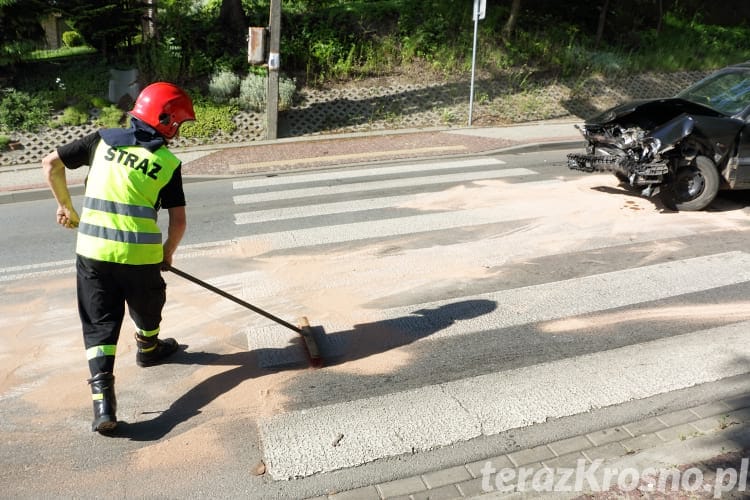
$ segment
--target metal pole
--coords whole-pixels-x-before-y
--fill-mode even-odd
[[[477,39],[478,33],[479,11],[479,1],[475,0],[473,9],[474,11],[473,17],[474,21],[474,34],[472,56],[471,84],[470,89],[469,116],[467,125],[472,126],[473,99],[474,95],[474,87],[475,69],[476,61]]]
[[[267,117],[267,139],[276,139],[278,131],[278,111],[279,89],[279,74],[280,58],[279,54],[280,44],[281,6],[281,0],[271,0],[270,5],[270,12],[268,74],[267,101],[266,111]]]

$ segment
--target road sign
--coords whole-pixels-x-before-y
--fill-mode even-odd
[[[484,19],[486,12],[486,0],[474,0],[473,20],[475,21]]]

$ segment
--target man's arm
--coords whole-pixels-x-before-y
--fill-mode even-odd
[[[79,221],[79,216],[73,206],[67,183],[65,172],[65,167],[56,150],[43,157],[42,164],[46,180],[58,204],[56,212],[56,217],[57,223],[67,228],[74,228],[78,227]]]
[[[167,232],[167,237],[163,245],[164,253],[164,257],[163,261],[166,266],[171,266],[174,253],[176,250],[186,230],[186,213],[185,206],[176,206],[168,209],[169,220]]]

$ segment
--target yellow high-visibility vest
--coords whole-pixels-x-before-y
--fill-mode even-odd
[[[80,255],[96,260],[137,265],[161,263],[163,259],[162,234],[157,223],[157,211],[156,206],[161,189],[168,183],[175,171],[180,165],[180,161],[164,146],[153,152],[138,146],[113,147],[100,140],[95,153],[87,180],[83,207],[79,222],[76,252]]]

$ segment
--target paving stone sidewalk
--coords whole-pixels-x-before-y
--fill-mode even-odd
[[[658,477],[642,476],[638,482],[628,482],[625,490],[619,487],[617,478],[603,476],[604,470],[622,471],[629,469],[640,473],[649,469],[668,470],[671,474],[688,473],[694,479],[700,470],[701,488],[692,492],[670,490],[672,484],[666,483],[666,492],[657,498],[713,498],[718,490],[723,498],[747,498],[746,490],[750,488],[746,474],[735,481],[745,480],[727,492],[728,485],[716,485],[716,473],[730,468],[740,472],[747,469],[747,457],[750,453],[750,396],[719,401],[573,437],[469,463],[384,483],[372,485],[315,499],[344,500],[376,500],[389,499],[434,500],[468,498],[583,498],[587,499],[645,497],[659,492]],[[582,481],[584,487],[574,492],[549,491],[534,484],[533,476],[540,470],[558,471],[552,486],[561,479],[560,469],[575,470],[580,467],[594,471],[594,481]],[[513,491],[502,492],[497,489],[497,473],[504,469],[514,470],[515,478],[499,484]],[[515,482],[524,468],[529,475],[523,485]],[[686,462],[686,457],[699,458],[700,462]],[[565,483],[575,490],[575,480]]]
[[[519,144],[523,141],[502,136],[494,137],[475,136],[443,130],[433,130],[320,138],[303,140],[279,140],[272,143],[222,148],[186,162],[184,166],[184,175],[237,175],[275,171],[289,171],[321,166],[332,167],[379,161],[477,153],[498,150]],[[571,125],[571,136],[575,131]]]

